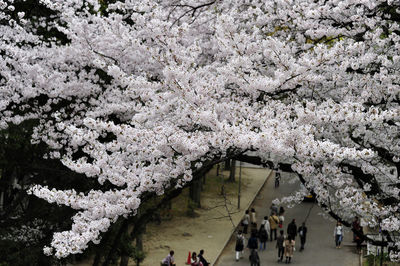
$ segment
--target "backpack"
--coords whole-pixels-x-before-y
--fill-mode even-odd
[[[264,225],[261,225],[260,230],[259,228],[258,236],[261,241],[265,240],[266,242],[268,239],[268,234],[264,227]]]
[[[243,241],[241,237],[237,236],[236,239],[236,247],[243,247]]]
[[[258,242],[256,237],[251,237],[248,241],[248,247],[251,249],[257,249],[258,247]]]
[[[249,257],[250,262],[255,263],[260,263],[260,259],[256,250],[253,249],[251,252],[251,253]]]
[[[284,241],[284,237],[280,235],[280,236],[277,237],[277,247],[283,247]]]

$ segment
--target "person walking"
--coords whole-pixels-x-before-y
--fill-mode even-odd
[[[270,215],[277,214],[278,214],[278,206],[274,203],[272,203],[270,207]]]
[[[343,239],[343,228],[342,224],[338,221],[336,225],[334,230],[334,234],[335,240],[336,248],[341,248],[341,243]]]
[[[257,250],[253,249],[252,248],[251,253],[249,257],[250,263],[251,266],[260,266],[260,260],[259,256],[257,252]]]
[[[279,219],[274,212],[273,214],[269,216],[268,220],[270,225],[270,239],[271,241],[276,240],[277,236],[277,228],[279,223]]]
[[[243,258],[243,252],[245,241],[245,239],[241,230],[239,230],[237,235],[236,238],[235,252],[236,254],[236,261],[238,261],[242,256]]]
[[[163,259],[161,263],[162,263],[163,266],[176,266],[175,262],[174,261],[174,252],[172,249],[169,254],[168,254],[166,258]]]
[[[202,250],[204,249],[200,250],[198,257],[201,263],[205,266],[209,266],[210,264],[204,257],[204,250]]]
[[[304,249],[305,241],[306,243],[307,227],[305,225],[304,221],[300,227],[299,227],[298,231],[300,238],[301,245],[300,250],[301,251],[305,250]]]
[[[284,235],[284,231],[282,230],[280,230],[280,233],[278,237],[277,238],[276,247],[278,250],[278,262],[282,262],[284,253],[284,242],[285,240]]]
[[[258,247],[257,230],[252,230],[251,235],[251,236],[248,241],[247,247],[252,250],[254,249],[257,250],[258,248]]]
[[[257,226],[257,217],[256,212],[254,208],[252,208],[251,211],[250,219],[251,221],[252,228],[255,228],[256,230]]]
[[[292,258],[295,250],[295,240],[291,238],[290,234],[284,242],[284,251],[286,260],[285,263],[291,263]]]
[[[355,240],[356,240],[357,251],[360,255],[362,252],[361,245],[364,240],[363,239],[363,234],[364,236],[363,229],[360,225],[359,229],[356,234]]]
[[[353,242],[356,242],[356,235],[355,231],[359,231],[361,226],[360,227],[360,222],[358,217],[356,216],[352,223],[353,238]]]
[[[295,220],[294,218],[290,224],[289,224],[287,228],[287,232],[288,236],[290,236],[292,240],[295,240],[295,238],[297,234],[297,227],[295,221]]]
[[[283,214],[279,214],[278,218],[279,220],[278,226],[279,228],[283,228],[284,226],[284,221],[285,219]]]
[[[258,237],[260,242],[259,250],[262,251],[260,250],[265,250],[266,248],[266,243],[268,239],[268,234],[266,230],[265,229],[264,225],[261,225],[258,233]]]
[[[280,184],[281,174],[278,172],[276,172],[275,175],[275,188],[278,188]]]
[[[270,233],[270,224],[268,220],[268,217],[266,216],[265,215],[261,223],[261,226],[264,226],[265,231],[266,229],[267,234]],[[268,239],[268,236],[267,237]]]
[[[352,223],[353,238],[353,242],[356,242],[357,246],[357,250],[360,255],[362,251],[361,249],[361,245],[363,241],[363,229],[360,223],[360,221],[358,217],[355,217],[354,221]]]
[[[249,210],[246,210],[245,213],[245,215],[242,221],[243,231],[244,234],[247,234],[248,228],[249,222],[250,224],[250,219]]]
[[[283,206],[280,206],[279,211],[279,215],[284,215],[285,211]]]

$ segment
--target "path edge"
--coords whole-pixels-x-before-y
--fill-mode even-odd
[[[255,194],[253,198],[249,203],[245,210],[249,209],[252,204],[253,206],[253,204],[255,200],[270,178],[274,172],[272,169],[266,168],[264,169],[271,171],[265,179],[263,183],[259,188]],[[240,221],[243,219],[240,219],[238,224],[236,224],[235,229],[231,234],[230,234],[222,248],[220,250],[215,260],[211,265],[214,266],[217,264],[220,258],[223,251],[230,241],[233,235],[233,232],[235,232],[238,227],[240,223]],[[243,216],[242,218],[245,216],[243,214]]]

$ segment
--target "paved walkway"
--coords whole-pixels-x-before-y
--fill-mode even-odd
[[[308,230],[307,240],[304,252],[299,252],[300,246],[299,236],[296,239],[296,250],[292,259],[292,265],[296,265],[309,266],[313,265],[320,266],[359,266],[359,256],[355,252],[355,248],[353,243],[351,243],[352,237],[351,233],[347,228],[344,238],[341,249],[336,249],[334,242],[333,233],[335,221],[326,219],[320,215],[322,211],[316,204],[308,202],[304,202],[299,205],[294,206],[294,208],[285,208],[286,211],[284,228],[286,233],[287,224],[295,217],[297,226],[300,226],[310,211],[310,214],[306,223]],[[255,207],[258,215],[259,223],[260,224],[262,217],[269,214],[269,207],[273,199],[289,194],[299,187],[299,183],[290,184],[288,181],[292,177],[288,174],[284,173],[281,179],[281,185],[278,189],[273,188],[274,178],[270,178],[257,197],[252,207]],[[249,250],[245,248],[244,257],[236,263],[234,252],[235,239],[233,236],[230,241],[221,254],[215,265],[222,266],[235,266],[250,265],[248,258],[249,256]],[[276,241],[267,243],[267,250],[259,253],[261,265],[279,265],[283,263],[277,263],[277,251],[275,248]]]

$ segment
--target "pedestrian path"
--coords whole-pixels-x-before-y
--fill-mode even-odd
[[[296,236],[296,250],[292,259],[292,265],[310,266],[314,265],[319,266],[359,266],[359,256],[355,252],[354,244],[352,242],[352,236],[350,230],[345,230],[344,240],[341,249],[336,249],[333,235],[334,231],[335,221],[326,219],[321,215],[322,211],[316,204],[309,202],[304,202],[291,208],[286,208],[284,228],[286,234],[287,225],[292,219],[296,219],[296,223],[298,227],[303,223],[307,216],[306,225],[308,229],[307,238],[304,251],[300,252],[300,239]],[[273,199],[287,195],[295,191],[299,186],[298,182],[290,184],[289,180],[294,178],[290,174],[284,173],[281,179],[281,187],[274,189],[274,179],[270,178],[258,195],[252,207],[256,208],[258,219],[258,226],[264,215],[268,215],[270,206]],[[235,266],[250,265],[249,260],[249,250],[245,248],[244,257],[236,263],[235,258],[234,250],[235,246],[235,239],[233,236],[214,265],[219,266]],[[278,258],[277,254],[276,241],[268,242],[266,251],[259,251],[261,265],[278,265],[283,264],[277,262]]]

